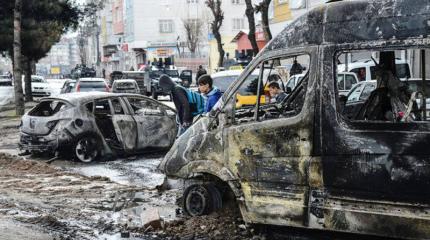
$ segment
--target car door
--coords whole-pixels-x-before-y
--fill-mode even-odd
[[[245,219],[250,222],[262,222],[269,224],[296,226],[303,226],[307,217],[308,185],[307,164],[311,158],[313,109],[311,102],[306,96],[310,74],[306,74],[305,77],[287,98],[288,106],[282,106],[282,113],[270,110],[278,108],[273,104],[260,102],[251,107],[234,109],[234,122],[225,131],[227,136],[228,146],[227,155],[229,159],[229,166],[234,166],[239,177],[245,201],[242,213]],[[260,68],[275,67],[279,64],[284,65],[292,64],[296,58],[301,64],[314,67],[309,61],[309,55],[299,55],[291,53],[291,56],[273,57],[268,56]],[[254,90],[254,82],[248,82],[246,78],[240,89]],[[260,73],[259,87],[265,81]],[[315,51],[315,48],[308,48],[307,51]],[[261,95],[261,91],[255,91]]]
[[[115,131],[118,139],[121,144],[126,152],[134,152],[137,147],[137,131],[136,133],[137,126],[136,122],[132,116],[127,110],[126,105],[120,97],[111,97],[110,101],[112,112],[112,120]]]
[[[138,148],[140,150],[151,147],[158,148],[167,148],[171,146],[175,139],[177,132],[177,128],[175,118],[176,115],[174,111],[168,107],[151,99],[137,96],[131,96],[124,98],[126,99],[131,113],[137,124],[137,136]]]

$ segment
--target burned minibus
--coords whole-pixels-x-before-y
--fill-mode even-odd
[[[430,92],[426,87],[430,72],[430,2],[426,0],[390,0],[386,1],[349,1],[329,3],[308,12],[290,24],[262,50],[226,92],[216,108],[207,116],[202,118],[177,140],[159,167],[170,177],[185,179],[183,202],[184,210],[191,215],[204,215],[221,207],[226,187],[235,195],[245,223],[268,224],[412,239],[428,239],[430,235],[430,125],[427,108]],[[371,80],[376,80],[376,87],[347,95],[363,102],[347,119],[343,112],[345,100],[338,92],[337,73],[341,71],[349,72],[348,64],[355,61],[373,61]],[[302,79],[283,102],[261,101],[265,81],[263,72],[296,63],[305,66]],[[238,95],[259,95],[256,105],[237,107],[236,100]],[[409,74],[396,67],[396,60],[407,61]],[[422,85],[412,90],[408,85],[408,79],[421,79]],[[261,73],[257,78],[252,73],[257,70]]]

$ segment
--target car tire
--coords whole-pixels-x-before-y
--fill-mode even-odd
[[[80,137],[73,145],[72,151],[73,151],[74,156],[75,160],[80,161],[85,163],[89,163],[95,161],[99,157],[100,153],[99,143],[97,138],[93,136],[89,135],[87,135]]]
[[[183,199],[183,208],[185,213],[191,216],[200,216],[209,214],[221,208],[222,206],[222,197],[220,192],[217,187],[213,184],[209,183],[210,184],[194,184],[186,188],[184,192]]]

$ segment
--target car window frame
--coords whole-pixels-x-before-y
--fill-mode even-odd
[[[167,112],[168,109],[171,110],[176,113],[176,111],[175,111],[168,106],[167,106],[156,101],[150,98],[146,98],[141,96],[135,96],[132,95],[128,96],[123,96],[124,99],[123,100],[126,104],[128,109],[129,115],[134,116],[145,116],[145,115],[141,115],[135,114],[135,112],[132,107],[128,99],[129,98],[136,98],[144,100],[160,106],[161,111],[162,115],[158,115],[156,116],[164,117],[169,115]],[[146,115],[148,116],[150,116],[151,115]],[[157,115],[152,115],[155,116]]]

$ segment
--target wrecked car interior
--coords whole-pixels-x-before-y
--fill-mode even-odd
[[[219,209],[227,191],[234,195],[246,223],[267,224],[410,239],[427,239],[430,234],[430,149],[430,126],[427,102],[429,94],[426,87],[430,76],[430,3],[425,0],[410,1],[393,0],[389,1],[351,1],[335,2],[310,11],[288,26],[258,55],[223,95],[221,105],[207,116],[201,119],[179,138],[159,166],[169,177],[185,179],[183,201],[183,209],[191,215],[203,215]],[[294,60],[306,67],[301,73],[305,75],[298,85],[281,102],[272,102],[265,93],[264,70],[294,64]],[[344,71],[356,73],[361,81],[373,81],[369,88],[361,87],[358,96],[349,98],[357,89],[353,88],[347,97],[339,95],[337,74]],[[237,106],[237,98],[249,95],[257,99],[255,104]],[[351,69],[347,66],[357,61],[368,63],[363,69]],[[255,69],[260,69],[259,78],[250,77]],[[341,70],[337,68],[342,64],[346,67]],[[401,66],[395,62],[407,62]],[[351,107],[352,102],[361,102]]]

